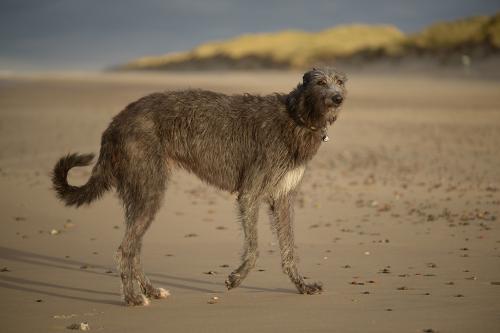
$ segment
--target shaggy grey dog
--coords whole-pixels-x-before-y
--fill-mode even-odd
[[[327,141],[326,127],[335,121],[345,96],[345,75],[332,69],[314,69],[303,74],[303,82],[288,94],[275,94],[264,96],[248,95],[228,95],[202,90],[194,90],[154,93],[132,103],[116,116],[103,134],[100,153],[88,182],[80,187],[68,185],[67,173],[73,167],[90,165],[94,154],[71,154],[60,159],[54,167],[52,181],[58,196],[66,205],[78,207],[92,202],[114,187],[125,208],[126,229],[124,238],[117,252],[125,302],[130,305],[146,305],[149,298],[166,298],[168,291],[153,286],[141,268],[140,257],[142,238],[160,207],[171,172],[178,167],[188,170],[210,185],[237,194],[239,215],[245,238],[241,265],[230,274],[226,282],[227,289],[238,287],[255,264],[258,255],[256,226],[260,202],[265,201],[269,206],[272,226],[278,238],[281,253],[283,270],[290,278],[300,293],[313,294],[323,291],[320,283],[306,284],[297,267],[292,224],[292,203],[297,186],[301,180],[308,162],[312,159],[323,141]],[[134,292],[134,281],[138,282],[143,295]]]

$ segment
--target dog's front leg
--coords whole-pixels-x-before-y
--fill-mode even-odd
[[[243,280],[248,274],[251,269],[254,268],[258,256],[257,245],[257,224],[259,203],[259,199],[254,196],[246,194],[240,194],[238,198],[239,216],[244,232],[244,247],[241,265],[236,270],[231,273],[225,283],[227,288],[231,289],[239,286]]]
[[[281,254],[283,271],[288,275],[297,288],[300,293],[305,294],[314,294],[321,293],[322,289],[321,283],[306,284],[303,277],[299,272],[297,266],[297,259],[294,247],[294,238],[292,220],[292,203],[294,196],[293,192],[285,195],[281,195],[276,198],[271,198],[269,203],[271,215],[271,222],[278,239]]]

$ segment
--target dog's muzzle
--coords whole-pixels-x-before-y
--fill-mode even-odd
[[[332,98],[332,100],[333,104],[337,107],[341,105],[343,101],[343,99],[342,95],[339,94],[335,94]]]

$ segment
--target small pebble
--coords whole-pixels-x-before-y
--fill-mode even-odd
[[[51,235],[56,235],[60,234],[60,231],[56,229],[52,229],[50,232]]]
[[[218,273],[215,271],[206,271],[208,272],[203,272],[204,274],[211,275],[215,275]]]
[[[6,267],[4,267],[0,269],[0,272],[10,272],[10,270]]]
[[[71,228],[75,227],[75,224],[71,222],[67,222],[64,224],[64,228]]]
[[[190,233],[188,234],[187,234],[183,237],[188,238],[196,237],[199,236],[195,233]]]

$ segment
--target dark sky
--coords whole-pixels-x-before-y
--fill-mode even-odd
[[[299,29],[315,31],[340,24],[357,23],[382,23],[393,24],[406,32],[414,32],[433,22],[481,14],[492,14],[500,9],[500,0],[356,0],[319,0],[299,1],[255,0],[251,1],[207,0],[203,1],[184,0],[17,0],[0,0],[0,70],[32,70],[99,69],[145,55],[161,54],[172,51],[186,50],[208,40],[223,39],[245,33],[277,31],[284,29]]]

